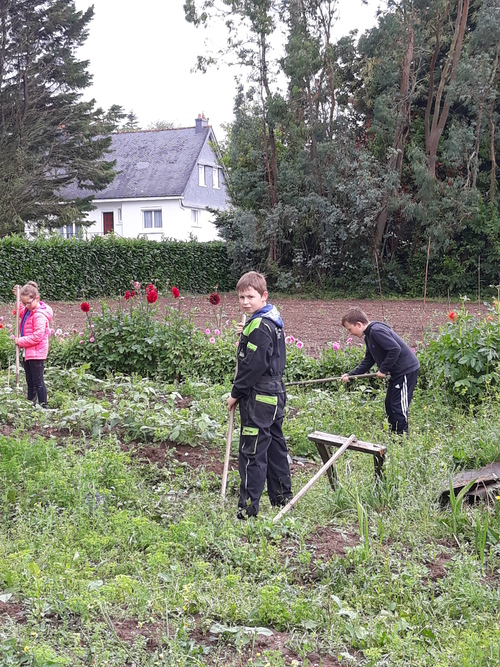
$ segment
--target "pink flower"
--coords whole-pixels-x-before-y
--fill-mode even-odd
[[[70,333],[68,332],[64,332],[64,337],[66,337],[66,338],[70,336]]]
[[[83,332],[80,332],[79,335],[81,337],[83,337]]]
[[[213,337],[212,336],[209,340],[210,343],[213,344],[215,343],[215,338]]]
[[[73,332],[74,334],[78,333],[78,330],[75,328],[74,327]]]
[[[414,347],[412,347],[411,350],[414,354],[415,352],[416,351]]]
[[[134,281],[134,287],[136,290],[140,290],[141,289],[141,285],[138,281]]]
[[[55,329],[51,328],[50,331],[50,335],[54,335],[55,333]]]
[[[295,338],[292,336],[288,337],[290,338],[290,343],[294,343],[295,342]]]
[[[82,338],[79,342],[80,345],[84,344],[84,340]]]
[[[346,342],[346,344],[350,344],[352,341],[353,340],[352,337],[349,337]]]
[[[296,347],[300,349],[302,349],[304,345],[304,343],[300,340],[296,342]]]
[[[290,344],[292,341],[291,337],[289,336],[288,335],[285,339],[285,343],[288,344]]]
[[[11,340],[15,340],[15,337],[12,333],[10,337]]]
[[[90,337],[89,339],[92,344],[95,340],[95,339],[94,337]]]
[[[2,317],[0,317],[0,322],[3,322],[4,318]]]
[[[340,343],[338,342],[334,342],[332,345],[333,349],[336,351],[338,351],[340,348]]]
[[[63,332],[62,333],[62,329],[58,328],[55,332],[55,334],[57,337],[61,336]]]
[[[211,331],[208,327],[206,330],[205,328],[205,333],[206,335],[210,335]]]
[[[220,335],[220,331],[217,329],[215,329],[214,332],[215,335],[218,336]]]

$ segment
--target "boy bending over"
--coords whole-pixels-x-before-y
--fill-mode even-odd
[[[286,393],[282,377],[286,359],[286,348],[284,339],[283,322],[277,309],[267,302],[268,294],[264,276],[254,271],[243,274],[237,285],[240,306],[249,318],[244,326],[239,325],[238,365],[235,380],[227,404],[229,411],[239,402],[241,423],[239,454],[240,491],[237,518],[244,519],[258,514],[260,500],[266,481],[270,501],[272,506],[284,506],[292,496],[287,447],[282,431]]]
[[[364,359],[355,369],[342,376],[342,381],[349,381],[350,377],[366,373],[376,363],[378,367],[377,376],[382,378],[391,373],[385,400],[385,407],[391,431],[401,435],[408,432],[408,410],[417,381],[420,364],[415,354],[405,342],[386,324],[378,321],[370,322],[366,314],[359,308],[352,308],[342,317],[342,324],[352,336],[365,337],[366,351]]]

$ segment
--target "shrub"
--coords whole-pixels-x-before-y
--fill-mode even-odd
[[[461,311],[448,313],[449,321],[445,327],[441,328],[439,338],[431,341],[420,357],[423,368],[423,373],[429,385],[443,385],[454,399],[466,401],[484,397],[489,389],[500,384],[500,309],[498,300],[494,300],[489,314],[485,319],[471,314],[465,309],[465,300]]]
[[[12,285],[36,279],[44,299],[68,301],[84,298],[88,299],[119,294],[129,288],[131,279],[142,281],[153,279],[157,285],[174,284],[183,289],[196,293],[208,292],[217,282],[222,292],[234,288],[234,281],[229,272],[226,246],[221,242],[200,243],[196,241],[185,242],[166,240],[159,242],[142,239],[124,239],[110,234],[105,237],[96,237],[89,241],[80,239],[63,239],[59,236],[30,240],[20,237],[7,237],[0,240],[0,274],[3,280],[0,289],[0,299],[7,301],[12,298]]]

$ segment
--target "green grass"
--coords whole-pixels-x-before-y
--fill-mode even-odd
[[[199,383],[167,386],[138,378],[113,378],[99,382],[84,371],[47,371],[50,411],[35,409],[6,385],[6,374],[0,375],[0,487],[0,657],[0,667],[11,665],[172,665],[231,665],[289,667],[293,659],[305,667],[314,653],[343,665],[412,665],[454,667],[498,665],[500,658],[500,543],[500,503],[440,508],[437,498],[457,468],[479,466],[500,458],[500,402],[497,396],[472,410],[456,410],[441,395],[417,390],[411,409],[412,434],[406,441],[390,440],[385,424],[382,388],[297,389],[289,394],[286,434],[293,454],[315,456],[306,434],[317,429],[389,444],[384,483],[375,486],[372,458],[348,452],[338,462],[339,487],[334,493],[323,478],[278,525],[272,523],[274,512],[265,497],[257,521],[239,522],[235,519],[238,474],[230,472],[226,503],[220,503],[220,480],[214,473],[193,469],[170,454],[161,469],[134,455],[122,443],[155,445],[168,438],[194,444],[207,441],[222,460],[227,426],[223,396],[230,388]],[[339,532],[350,538],[340,553],[321,549],[321,538]],[[305,467],[293,477],[295,492],[312,476],[315,468]],[[174,400],[180,395],[192,398],[191,408],[177,409]],[[264,645],[266,628],[274,634]]]

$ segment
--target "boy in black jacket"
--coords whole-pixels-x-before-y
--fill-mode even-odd
[[[245,325],[239,325],[240,341],[238,347],[238,358],[237,373],[227,405],[229,411],[239,402],[241,421],[239,453],[240,493],[237,518],[244,519],[258,514],[260,500],[266,481],[269,498],[273,506],[284,506],[292,496],[287,447],[282,431],[286,393],[282,377],[286,358],[286,349],[282,321],[279,311],[267,302],[268,293],[264,276],[256,272],[248,272],[242,276],[237,285],[240,306],[249,318]]]
[[[342,325],[348,330],[350,334],[359,337],[365,336],[366,354],[361,363],[353,370],[342,376],[342,381],[349,381],[350,377],[366,373],[376,363],[378,367],[377,376],[382,378],[391,373],[385,401],[385,407],[391,431],[401,435],[408,432],[408,410],[417,381],[420,364],[415,354],[409,347],[389,326],[381,322],[370,322],[366,314],[360,308],[352,308],[342,317]]]

